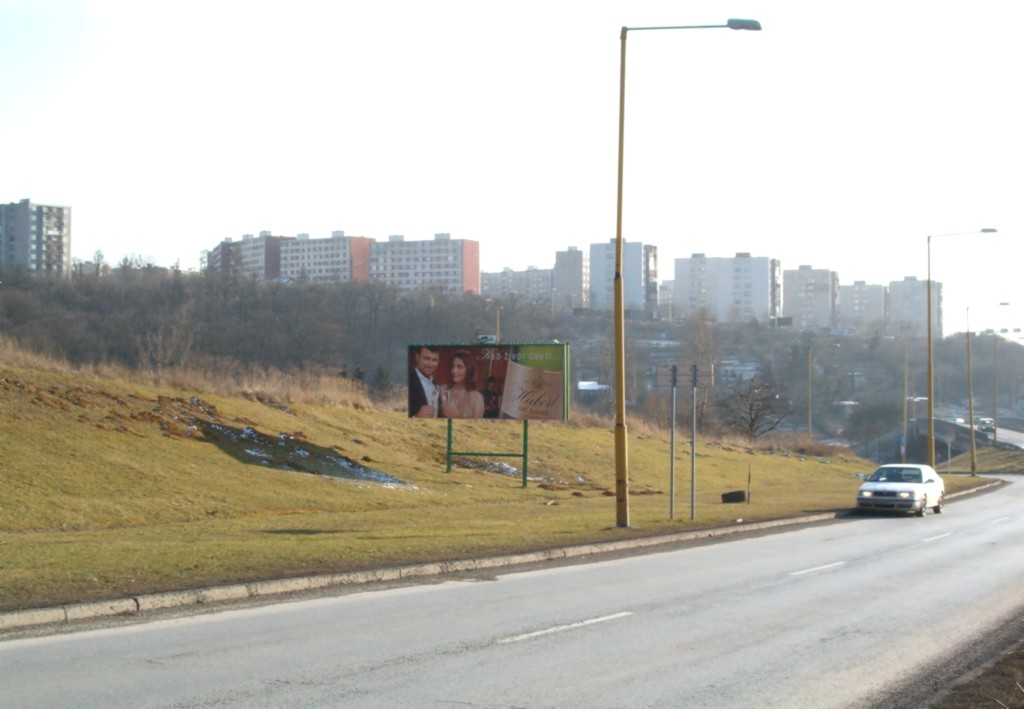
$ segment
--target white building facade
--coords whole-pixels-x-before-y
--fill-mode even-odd
[[[609,243],[590,244],[590,307],[594,310],[612,311],[614,307],[614,288],[616,243],[613,238]],[[646,310],[647,301],[649,269],[646,269],[645,248],[643,243],[626,241],[623,245],[623,260],[622,269],[624,304],[625,309],[637,312]]]
[[[765,257],[753,257],[748,253],[741,252],[732,257],[708,257],[702,253],[695,253],[690,258],[676,258],[672,297],[674,318],[692,317],[703,313],[721,322],[767,321],[780,315],[782,299],[781,282],[781,269],[779,261]]]
[[[26,198],[19,202],[0,205],[0,270],[20,268],[32,274],[42,274],[59,277],[70,277],[72,272],[71,249],[71,207],[36,204]]]
[[[554,299],[556,311],[571,310],[590,307],[591,274],[590,269],[590,254],[575,247],[570,247],[566,250],[556,252],[553,279]]]
[[[839,295],[839,280],[836,272],[825,269],[815,269],[808,265],[802,265],[797,269],[783,271],[783,317],[792,318],[793,326],[799,329],[822,329],[836,327],[836,312]]]

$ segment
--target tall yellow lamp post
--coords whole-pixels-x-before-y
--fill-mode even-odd
[[[934,468],[935,464],[934,392],[934,372],[932,322],[933,318],[932,303],[932,295],[933,285],[931,277],[931,240],[937,237],[971,235],[981,233],[997,233],[997,228],[984,228],[977,231],[931,235],[927,236],[927,279],[926,283],[927,293],[926,297],[927,327],[927,387],[928,411],[927,464]]]
[[[624,292],[622,279],[624,246],[622,231],[624,132],[626,57],[627,36],[629,31],[703,29],[725,28],[737,30],[762,30],[757,20],[729,19],[726,24],[706,25],[639,27],[621,27],[619,103],[617,197],[615,272],[613,287],[614,291],[614,337],[616,358],[615,381],[616,406],[615,425],[616,503],[617,527],[629,527],[627,432],[625,418],[626,396],[625,337],[625,317]]]

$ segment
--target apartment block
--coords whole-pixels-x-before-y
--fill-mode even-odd
[[[793,326],[799,329],[833,328],[836,324],[836,315],[839,292],[838,276],[836,272],[825,269],[815,269],[808,265],[802,265],[797,269],[783,271],[783,317],[792,318]]]
[[[837,313],[837,321],[840,326],[857,328],[876,327],[884,327],[886,320],[886,309],[887,289],[884,285],[868,284],[864,281],[856,281],[851,285],[840,285]]]
[[[485,272],[481,274],[481,294],[490,297],[505,298],[515,296],[530,302],[544,302],[553,301],[554,296],[553,283],[553,269],[539,269],[535,267],[530,267],[525,270],[515,271],[510,268],[506,268],[499,272]]]
[[[405,291],[437,287],[451,293],[480,292],[479,245],[476,241],[454,240],[447,234],[437,234],[432,241],[405,241],[403,236],[391,236],[387,242],[378,242],[371,238],[346,236],[343,231],[336,231],[328,238],[310,238],[308,234],[293,236],[275,236],[264,230],[258,236],[244,235],[240,241],[226,239],[205,254],[206,271],[223,274],[236,274],[259,280],[279,280],[323,283],[373,280]]]
[[[71,207],[36,204],[26,198],[19,202],[0,205],[0,270],[21,268],[32,274],[42,274],[59,277],[70,277],[72,273],[71,248]]]
[[[927,281],[908,276],[901,281],[890,282],[888,286],[888,326],[891,333],[902,332],[911,336],[927,336]],[[933,337],[941,339],[943,335],[942,304],[942,284],[932,280],[932,299],[931,308]]]
[[[676,258],[673,290],[673,319],[682,319],[703,313],[721,322],[767,321],[780,315],[783,297],[782,290],[781,266],[778,260],[762,257],[752,257],[749,253],[741,252],[732,257],[708,257],[702,253],[694,253],[688,258]]]
[[[282,278],[302,282],[329,283],[369,280],[371,247],[373,240],[366,237],[346,237],[343,231],[336,231],[328,238],[311,238],[306,233],[280,243],[280,274]]]
[[[591,281],[590,264],[590,254],[571,245],[567,250],[556,252],[553,277],[554,299],[556,310],[571,310],[590,307],[590,285]]]
[[[649,279],[657,277],[656,262],[656,246],[645,247],[643,243],[624,241],[623,248],[622,277],[623,281],[624,309],[635,312],[649,313],[648,300],[652,285]],[[590,244],[590,307],[595,310],[610,311],[614,309],[614,289],[616,242],[613,238],[609,243]],[[656,279],[653,284],[654,294],[658,293]],[[654,269],[650,268],[653,257]],[[656,300],[650,307],[656,307]]]
[[[398,235],[390,236],[386,242],[373,242],[370,246],[370,280],[406,291],[435,288],[451,293],[471,293],[480,295],[481,289],[479,242],[451,238],[449,233],[437,233],[433,240],[419,241],[405,241],[404,236]]]

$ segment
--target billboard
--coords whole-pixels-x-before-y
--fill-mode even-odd
[[[478,344],[468,345],[409,345],[408,350],[408,413],[410,417],[428,418],[471,419],[479,418],[500,419],[567,420],[569,415],[568,383],[569,379],[569,350],[567,344]]]

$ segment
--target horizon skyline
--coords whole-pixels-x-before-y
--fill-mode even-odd
[[[996,227],[1000,233],[931,244],[932,279],[945,284],[946,322],[962,330],[968,306],[972,322],[999,324],[998,302],[1016,302],[1024,218],[1015,207],[1024,186],[1024,110],[1011,91],[1024,58],[1015,30],[1024,6],[981,0],[966,7],[913,0],[835,5],[803,0],[740,0],[728,9],[715,2],[596,0],[492,6],[461,0],[320,3],[302,0],[280,5],[221,0],[138,3],[122,0],[0,0],[0,60],[12,69],[0,93],[0,134],[6,136],[0,194],[74,208],[74,258],[87,259],[100,248],[113,263],[130,254],[155,263],[197,268],[200,252],[258,227],[282,234],[301,221],[305,234],[407,235],[418,240],[439,232],[481,242],[483,269],[543,267],[549,250],[614,238],[621,27],[718,24],[730,17],[757,19],[763,31],[714,30],[632,33],[626,74],[623,237],[655,246],[671,260],[700,251],[770,253],[784,264],[836,270],[844,282],[889,283],[910,274],[926,277],[926,236]]]
[[[788,268],[778,259],[769,255],[758,256],[752,251],[740,251],[728,256],[720,256],[704,252],[695,252],[689,256],[671,258],[674,272],[674,261],[683,258],[689,258],[699,253],[709,258],[733,258],[740,254],[748,254],[753,258],[765,258],[779,261],[782,272],[799,270],[801,267],[808,266],[815,270],[825,270],[837,274],[840,287],[863,283],[867,285],[888,288],[891,283],[913,280],[923,283],[927,282],[927,277],[908,273],[901,278],[893,279],[883,283],[869,281],[865,279],[843,280],[841,272],[834,268],[822,267],[811,264],[801,264],[794,268]],[[506,270],[521,272],[531,269],[544,270],[554,270],[555,252],[576,249],[584,251],[585,247],[578,244],[572,244],[563,249],[558,249],[552,252],[552,262],[550,266],[540,266],[533,264],[524,268],[504,267],[498,270],[490,270],[480,269],[481,276],[485,273],[500,273]],[[430,237],[422,239],[410,239],[404,234],[389,234],[384,237],[368,237],[364,234],[350,234],[343,230],[333,230],[333,232],[340,232],[346,237],[368,238],[385,243],[392,237],[400,237],[408,241],[429,241],[439,234],[447,234],[454,240],[461,240],[448,232],[434,232]],[[1014,323],[980,328],[972,327],[972,332],[984,333],[1013,334],[1022,330],[1022,326],[1016,320]],[[227,237],[208,249],[203,249],[200,254],[207,253],[219,243],[240,241],[247,236],[258,238],[270,230],[262,230],[244,234],[238,237]],[[306,232],[298,232],[294,235],[278,234],[268,234],[275,237],[295,239],[304,234],[310,239],[329,239],[331,235],[319,236]],[[966,331],[966,328],[957,329],[945,328],[944,337]],[[659,278],[658,282],[659,288],[667,282],[674,282],[674,278]],[[484,244],[478,240],[466,239],[468,241],[477,241],[481,250],[481,262],[483,262]],[[152,262],[153,266],[160,268],[172,268],[173,264],[163,264]],[[945,284],[937,278],[932,281],[941,287],[944,298]],[[73,257],[73,262],[92,263],[90,260]],[[943,306],[941,311],[943,322],[947,322],[946,313],[947,309]],[[1000,302],[997,307],[1013,306],[1008,302]],[[198,268],[187,268],[184,272],[200,272]],[[659,274],[661,271],[661,251],[659,247]],[[118,263],[106,262],[112,268],[118,267]],[[130,254],[121,258],[138,257],[138,254]],[[605,244],[609,242],[591,242],[588,246],[594,244]],[[626,240],[630,243],[638,243],[631,240]],[[72,233],[72,244],[75,238]],[[56,206],[70,206],[68,205],[52,205]],[[142,263],[148,263],[144,259]]]

